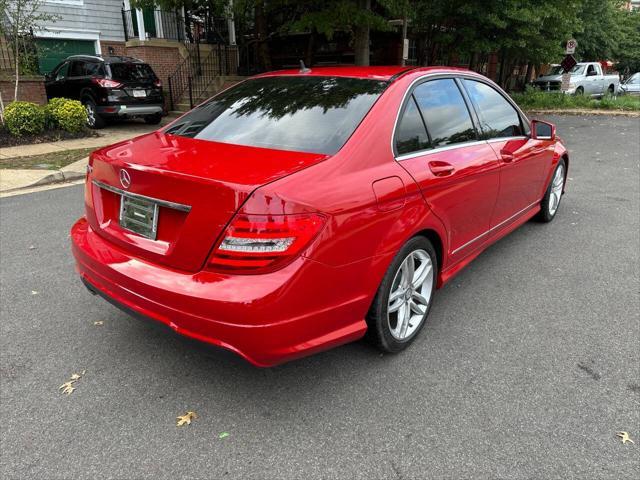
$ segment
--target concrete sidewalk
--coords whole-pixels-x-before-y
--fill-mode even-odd
[[[159,125],[151,125],[138,121],[125,122],[109,126],[103,129],[95,131],[100,136],[77,139],[27,145],[24,145],[0,148],[0,159],[38,155],[68,150],[84,148],[98,148],[112,144],[154,131],[173,121],[177,117],[174,113],[164,117]]]
[[[142,122],[126,122],[110,126],[98,131],[99,136],[72,140],[0,148],[0,159],[4,159],[40,155],[45,155],[49,153],[86,148],[98,148],[109,145],[157,130],[175,119],[177,115],[169,115],[164,117],[160,125],[148,125]],[[24,169],[0,169],[0,194],[37,186],[73,181],[83,178],[85,174],[88,157],[56,170]]]
[[[85,158],[68,165],[58,170],[15,169],[0,169],[0,194],[6,193],[21,189],[56,183],[68,182],[81,179],[85,176],[86,168],[88,161],[88,157]]]

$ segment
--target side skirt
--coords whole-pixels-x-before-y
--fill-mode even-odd
[[[488,247],[497,241],[510,233],[527,222],[537,214],[540,210],[540,203],[537,203],[528,210],[511,222],[506,224],[488,235],[486,240],[464,258],[440,273],[437,285],[437,289],[443,286],[453,278],[476,258]]]

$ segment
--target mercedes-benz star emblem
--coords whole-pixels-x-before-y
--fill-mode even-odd
[[[128,171],[124,169],[121,169],[119,174],[120,180],[121,185],[126,189],[131,185],[131,179],[130,175]]]

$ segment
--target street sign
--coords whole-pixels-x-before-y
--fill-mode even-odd
[[[577,46],[577,41],[574,39],[569,39],[566,44],[565,53],[565,54],[570,55],[574,54]]]
[[[408,60],[409,50],[409,39],[405,38],[403,41],[403,50],[402,57],[404,61]]]
[[[565,57],[560,64],[565,72],[568,72],[578,63],[572,55],[569,54],[565,56]]]

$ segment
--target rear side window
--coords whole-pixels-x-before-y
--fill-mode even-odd
[[[472,101],[480,119],[483,138],[487,139],[496,138],[518,136],[524,135],[519,114],[511,104],[498,92],[490,86],[481,82],[465,79],[464,84]]]
[[[103,67],[101,63],[93,62],[89,62],[85,63],[85,69],[84,75],[89,76],[104,76],[104,71]]]
[[[453,144],[476,140],[477,136],[468,109],[460,91],[453,79],[439,79],[422,83],[415,89],[413,94],[424,119],[431,141],[431,145],[435,148]]]
[[[191,111],[176,124],[167,129],[166,133],[225,143],[277,149],[329,154],[335,154],[351,135],[385,88],[386,82],[363,79],[311,76],[282,76],[257,78],[243,82],[215,97]]]
[[[398,125],[395,138],[396,150],[400,155],[422,150],[430,147],[428,136],[423,120],[412,95],[406,105],[406,106]]]
[[[71,67],[69,71],[69,77],[74,77],[83,76],[84,74],[84,66],[85,62],[79,61],[74,61],[71,63]]]
[[[112,63],[109,65],[111,72],[111,78],[123,82],[149,81],[153,81],[157,78],[150,66],[146,64],[132,63]]]

